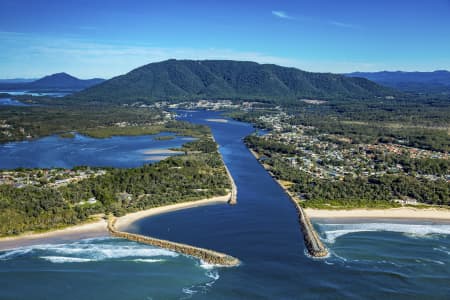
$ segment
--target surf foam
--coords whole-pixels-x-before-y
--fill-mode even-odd
[[[51,262],[54,263],[75,263],[88,262],[92,261],[92,259],[82,258],[73,257],[55,256],[41,256],[40,258]]]
[[[52,244],[38,245],[20,248],[8,251],[0,255],[0,259],[5,260],[12,259],[20,256],[29,255],[36,255],[49,261],[58,263],[67,262],[74,262],[97,261],[126,258],[147,259],[153,259],[159,257],[178,257],[177,253],[168,250],[162,249],[127,241],[121,239],[105,238],[99,239],[90,239],[68,244]]]
[[[444,224],[436,224],[432,225],[426,224],[411,224],[389,223],[354,223],[350,224],[318,224],[320,230],[324,236],[324,240],[329,243],[333,243],[340,237],[352,233],[361,232],[365,232],[386,231],[404,233],[410,236],[422,238],[431,235],[439,234],[446,235],[450,235],[450,225]]]

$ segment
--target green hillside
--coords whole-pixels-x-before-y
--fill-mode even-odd
[[[370,81],[362,78],[350,78],[336,74],[307,72],[296,69],[261,63],[221,60],[205,60],[201,61],[185,60],[169,60],[161,62],[148,64],[123,75],[111,79],[71,96],[78,100],[123,103],[130,103],[138,101],[149,102],[164,100],[193,100],[205,98],[212,99],[258,99],[273,100],[307,98],[361,98],[386,95],[393,92]]]

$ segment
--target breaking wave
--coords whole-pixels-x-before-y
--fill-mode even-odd
[[[217,270],[213,269],[208,269],[205,273],[206,277],[212,279],[207,282],[200,284],[195,285],[188,287],[182,288],[182,293],[183,291],[184,296],[179,299],[188,299],[192,298],[195,294],[199,294],[197,293],[203,294],[210,290],[210,289],[214,284],[220,277],[219,273]],[[213,268],[212,264],[210,268]],[[200,264],[200,267],[205,268],[201,266]]]
[[[19,257],[32,255],[54,263],[67,263],[111,260],[119,260],[125,258],[135,258],[134,261],[149,262],[161,261],[161,257],[178,257],[177,253],[167,250],[153,247],[119,239],[109,238],[101,238],[99,239],[89,239],[67,244],[54,244],[38,245],[14,249],[0,254],[0,260],[7,260]]]
[[[321,234],[324,240],[329,243],[333,243],[340,237],[348,234],[360,232],[367,232],[386,231],[403,233],[413,237],[419,237],[421,238],[432,235],[450,235],[450,225],[446,224],[435,224],[431,225],[427,224],[410,224],[388,223],[356,223],[354,224],[318,224]]]
[[[166,261],[163,259],[144,259],[140,258],[138,259],[134,259],[131,261],[138,262],[153,263],[158,262],[162,262]]]
[[[41,256],[40,258],[51,262],[54,263],[71,263],[84,262],[88,262],[92,261],[92,259],[84,258],[71,257],[57,256]]]

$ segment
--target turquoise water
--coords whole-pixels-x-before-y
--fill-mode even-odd
[[[242,137],[254,131],[249,124],[232,121],[225,123],[206,122],[206,119],[218,117],[215,112],[180,112],[183,120],[210,125],[221,151],[238,187],[238,205],[231,207],[224,204],[178,211],[141,220],[131,225],[129,230],[221,251],[239,258],[243,264],[232,269],[203,265],[197,260],[150,247],[116,239],[89,240],[56,246],[50,245],[0,252],[0,299],[242,299],[448,299],[450,294],[450,223],[442,223],[388,220],[312,220],[331,253],[327,259],[312,259],[306,254],[294,207],[280,188],[253,157],[242,143]],[[90,246],[79,246],[85,242]]]

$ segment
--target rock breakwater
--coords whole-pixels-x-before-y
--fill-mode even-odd
[[[214,265],[231,267],[239,265],[240,261],[236,258],[223,253],[211,250],[193,246],[181,243],[173,242],[167,240],[159,239],[137,234],[119,231],[115,227],[116,218],[111,215],[108,219],[108,230],[112,236],[122,238],[133,241],[158,247],[174,251],[183,254],[201,259],[203,262]]]

